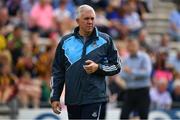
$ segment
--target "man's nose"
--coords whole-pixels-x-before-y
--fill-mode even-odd
[[[94,23],[93,22],[93,20],[89,19],[88,22],[90,24]]]

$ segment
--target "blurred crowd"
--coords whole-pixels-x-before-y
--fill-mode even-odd
[[[151,59],[153,68],[152,75],[152,85],[150,93],[152,101],[152,104],[157,106],[157,108],[164,109],[170,109],[173,102],[180,102],[180,49],[172,49],[170,45],[172,41],[178,42],[180,39],[180,3],[177,4],[177,8],[169,16],[169,32],[162,35],[161,36],[156,44],[152,43],[153,40],[149,34],[144,23],[146,15],[152,11],[152,0],[76,0],[1,0],[0,3],[0,104],[5,104],[15,98],[16,98],[20,106],[24,108],[32,107],[36,108],[41,107],[42,103],[48,104],[49,102],[51,71],[51,65],[55,49],[61,37],[71,32],[76,25],[75,14],[77,6],[83,4],[89,4],[95,9],[97,17],[96,22],[98,29],[111,35],[119,52],[119,55],[122,60],[128,55],[126,44],[127,40],[132,37],[136,37],[139,42],[141,51],[147,52]],[[124,88],[118,87],[113,80],[109,80],[110,94],[110,101],[116,100],[120,102],[123,98],[123,92]]]

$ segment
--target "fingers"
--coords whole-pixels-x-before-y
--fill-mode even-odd
[[[85,65],[83,66],[85,70],[88,74],[89,74],[93,72],[93,70],[92,65]]]
[[[86,70],[85,68],[86,73],[89,74],[93,73],[93,71],[91,70]]]
[[[90,64],[91,65],[86,65],[82,66],[84,67],[84,69],[88,70],[92,69],[92,65]]]
[[[92,60],[88,60],[84,62],[87,64],[85,65],[88,65],[94,62]]]
[[[87,73],[88,72],[89,73],[92,69],[92,67],[93,63],[92,65],[93,61],[89,60],[88,60],[86,61],[85,62],[86,65],[83,66]]]
[[[86,60],[85,63],[87,65],[84,65],[84,68],[89,69],[91,69],[94,63],[92,60]]]
[[[54,101],[52,104],[52,108],[54,113],[59,114],[61,113],[61,107],[60,102]]]
[[[59,108],[55,107],[54,106],[53,111],[54,113],[59,114],[61,113],[61,110]]]
[[[88,74],[94,73],[98,68],[98,63],[97,65],[94,61],[90,60],[85,61],[86,65],[83,66],[85,70]]]
[[[88,74],[92,73],[92,71],[91,67],[85,66],[84,67],[84,68],[87,74],[88,72]]]

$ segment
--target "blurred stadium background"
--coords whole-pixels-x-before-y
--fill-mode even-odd
[[[54,120],[61,119],[67,119],[66,107],[63,106],[63,110],[61,115],[57,116],[53,114],[50,108],[49,99],[50,89],[49,85],[51,76],[51,65],[55,49],[61,37],[72,31],[76,25],[75,18],[75,9],[82,4],[90,4],[95,10],[97,15],[96,26],[102,31],[111,35],[117,47],[122,60],[128,53],[126,47],[126,42],[129,36],[132,37],[137,37],[141,47],[141,50],[147,52],[151,58],[153,67],[152,76],[152,89],[156,87],[161,93],[155,102],[156,106],[151,108],[149,119],[154,119],[158,118],[167,119],[180,119],[180,34],[180,0],[1,0],[0,3],[0,119],[30,119],[34,120],[39,119],[50,119]],[[119,87],[113,80],[107,80],[109,91],[108,91],[110,100],[107,107],[106,119],[119,119],[123,96],[123,88]],[[132,119],[138,119],[138,117],[132,117]],[[63,104],[63,95],[61,99]],[[150,99],[154,99],[152,95]]]

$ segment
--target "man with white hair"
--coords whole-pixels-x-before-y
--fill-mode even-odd
[[[110,36],[106,34],[101,32],[94,26],[95,20],[96,15],[94,10],[91,6],[85,5],[81,5],[77,10],[77,16],[76,20],[79,26],[75,28],[73,33],[67,35],[62,38],[56,50],[55,58],[54,59],[52,69],[52,75],[51,86],[52,90],[50,99],[52,108],[55,113],[59,114],[61,110],[60,100],[60,96],[62,92],[64,84],[65,86],[65,103],[67,106],[68,115],[69,119],[104,119],[105,117],[106,103],[108,99],[106,92],[106,87],[105,76],[109,76],[117,74],[120,70],[120,65],[119,60],[117,55],[117,51],[114,46],[112,40]]]

